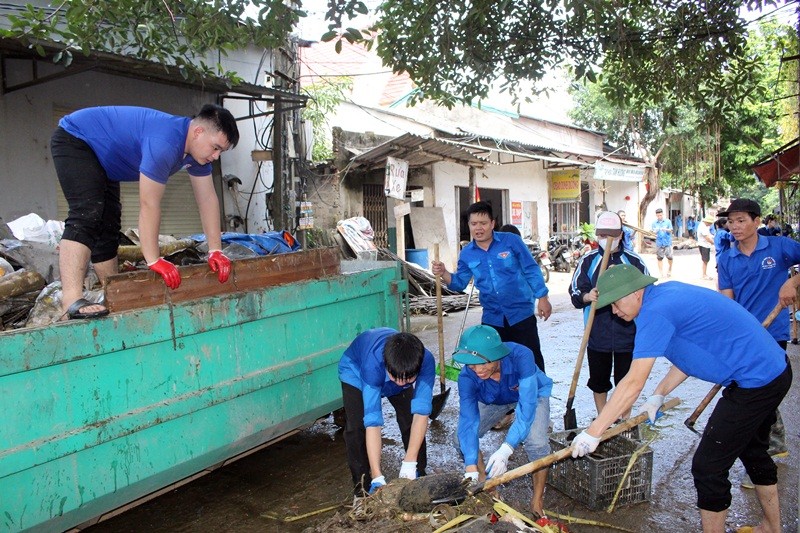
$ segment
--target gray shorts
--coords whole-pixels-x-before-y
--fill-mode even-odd
[[[665,257],[672,261],[673,257],[672,245],[667,246],[657,246],[656,250],[657,260],[661,261]]]

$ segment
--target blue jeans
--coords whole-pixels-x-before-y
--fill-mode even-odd
[[[551,453],[548,433],[550,420],[550,397],[540,397],[537,402],[535,417],[527,437],[523,442],[523,446],[527,454],[529,461],[534,461]],[[478,431],[478,438],[483,436],[505,416],[507,412],[516,407],[516,403],[497,405],[478,402],[480,420]],[[453,438],[456,449],[460,451],[457,431]]]

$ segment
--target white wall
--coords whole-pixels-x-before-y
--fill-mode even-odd
[[[549,234],[549,194],[546,174],[540,162],[532,161],[528,163],[521,163],[510,165],[489,165],[476,171],[478,188],[507,189],[509,201],[536,201],[538,209],[538,233],[544,242]],[[458,236],[457,187],[469,187],[469,172],[466,166],[441,161],[433,166],[434,185],[437,205],[443,209],[448,244],[451,250],[458,250]],[[452,270],[456,265],[446,265]]]
[[[59,186],[50,155],[49,140],[56,125],[54,114],[56,108],[73,109],[105,105],[133,105],[150,107],[174,114],[190,116],[196,113],[203,104],[216,102],[216,94],[100,73],[86,72],[8,93],[0,96],[0,129],[3,133],[0,145],[0,182],[4,191],[0,196],[0,216],[7,222],[33,211],[46,219],[57,218],[57,193]],[[256,177],[256,164],[251,161],[250,152],[256,146],[253,120],[238,121],[241,138],[237,148],[221,156],[222,174],[236,174],[243,182],[242,191],[250,191]],[[11,85],[29,80],[30,63],[26,61],[9,61],[7,75]],[[250,215],[253,220],[264,220],[264,195],[259,195],[251,205]],[[237,213],[232,194],[223,187],[224,212]],[[230,101],[225,104],[237,117],[247,113],[247,103]],[[254,50],[249,55],[238,59],[238,63],[251,63],[255,69],[260,57]],[[260,172],[271,186],[272,174],[271,163]],[[261,132],[270,119],[257,119],[256,127]],[[239,195],[239,206],[243,216],[246,199]],[[40,76],[49,73],[46,65],[40,68]]]

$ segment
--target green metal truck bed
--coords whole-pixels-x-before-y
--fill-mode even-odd
[[[344,349],[359,332],[378,326],[400,327],[401,294],[407,289],[394,262],[370,270],[121,313],[93,321],[70,321],[48,327],[0,332],[0,529],[14,531],[38,528],[54,531],[69,529],[316,420],[342,405],[336,365]]]

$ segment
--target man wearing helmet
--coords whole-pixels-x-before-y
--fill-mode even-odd
[[[511,342],[503,343],[495,328],[479,324],[464,331],[453,359],[464,365],[458,379],[460,410],[456,440],[465,462],[465,476],[475,481],[502,475],[507,469],[508,460],[517,445],[523,444],[529,460],[533,461],[550,453],[548,434],[550,405],[549,400],[553,381],[535,365],[530,348]],[[478,440],[512,408],[516,408],[516,416],[502,444],[490,457],[485,467]],[[531,502],[531,512],[543,516],[543,497],[547,471],[543,469],[533,473],[533,494]]]

